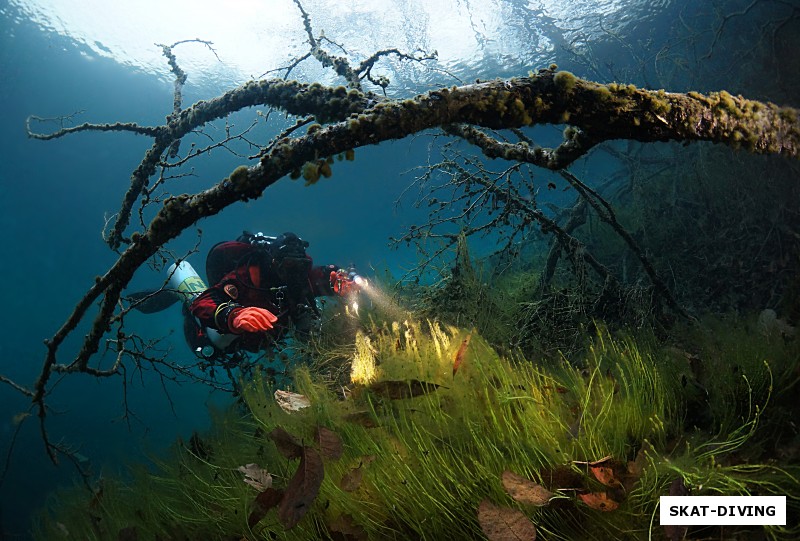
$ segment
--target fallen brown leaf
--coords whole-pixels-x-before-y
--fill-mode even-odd
[[[324,477],[324,468],[321,456],[316,450],[308,447],[303,447],[300,462],[297,470],[288,484],[278,509],[278,517],[281,523],[287,530],[295,526],[308,511],[316,498]]]
[[[272,486],[272,478],[268,471],[255,463],[251,463],[244,466],[238,466],[238,471],[244,475],[243,481],[261,492]]]
[[[346,492],[352,492],[358,489],[361,484],[363,477],[363,473],[362,464],[343,475],[339,485],[342,490]]]
[[[538,506],[544,506],[548,504],[553,493],[536,483],[518,475],[513,472],[507,470],[502,473],[502,482],[505,490],[513,499],[520,503]]]
[[[609,466],[590,466],[589,468],[594,477],[601,483],[606,486],[613,488],[621,488],[622,484],[616,476],[613,468]]]
[[[319,445],[321,454],[326,458],[333,460],[338,460],[341,456],[343,452],[343,444],[341,438],[333,431],[325,427],[320,426],[316,429],[315,440]]]
[[[682,478],[677,478],[672,481],[670,486],[669,493],[670,496],[685,496],[689,495],[689,491],[684,482]]]
[[[624,488],[621,479],[627,475],[627,468],[626,464],[616,460],[610,455],[595,461],[573,461],[573,464],[585,466],[595,479],[604,485],[616,489]]]
[[[628,461],[625,473],[620,476],[620,479],[627,494],[629,493],[634,489],[635,485],[641,477],[647,462],[647,454],[644,447],[638,451],[634,461]]]
[[[343,514],[337,517],[330,522],[328,526],[334,541],[367,541],[368,535],[361,526],[356,523],[350,515]]]
[[[252,529],[256,524],[264,518],[269,511],[271,509],[279,504],[284,494],[282,490],[271,488],[268,489],[258,494],[255,499],[253,509],[248,518],[248,527]]]
[[[663,527],[667,538],[671,541],[680,541],[685,538],[688,528],[687,526],[675,525],[665,525]],[[689,491],[682,478],[675,478],[670,485],[669,494],[671,496],[689,496]]]
[[[296,393],[280,390],[276,390],[274,394],[274,398],[281,409],[288,413],[296,412],[303,409],[311,406],[310,400],[306,396]]]
[[[343,475],[339,485],[343,491],[350,492],[357,490],[362,482],[364,467],[370,464],[377,458],[376,455],[365,455],[360,460],[359,465]]]
[[[284,456],[289,459],[297,458],[301,456],[303,447],[297,439],[281,427],[277,427],[271,431],[269,435],[275,444],[279,452]]]
[[[575,489],[577,490],[585,488],[585,480],[584,476],[568,465],[560,465],[553,468],[540,470],[540,476],[544,484],[552,490],[563,489]]]
[[[588,506],[593,509],[603,511],[612,511],[618,508],[619,503],[608,497],[607,493],[603,492],[597,493],[578,494],[578,497]]]
[[[496,506],[488,500],[482,500],[477,511],[478,521],[482,530],[490,541],[536,541],[536,527],[520,510]]]

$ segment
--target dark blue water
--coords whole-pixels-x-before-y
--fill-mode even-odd
[[[116,213],[130,176],[151,143],[147,138],[121,133],[83,133],[50,142],[27,139],[24,129],[26,115],[57,116],[85,110],[77,122],[135,121],[145,125],[159,125],[171,109],[173,87],[165,75],[92,54],[87,45],[24,18],[25,14],[3,2],[0,34],[0,202],[2,317],[0,328],[0,373],[28,387],[35,381],[44,360],[43,339],[53,335],[97,275],[103,273],[116,258],[100,238],[105,216]],[[611,3],[571,1],[573,12],[556,11],[557,2],[495,2],[502,20],[474,20],[471,55],[442,60],[442,71],[412,71],[396,66],[397,96],[457,82],[520,75],[554,61],[581,76],[601,81],[616,80],[675,91],[724,89],[786,104],[800,105],[796,89],[785,84],[780,63],[781,23],[797,17],[796,4],[765,1],[744,13],[750,2],[724,2],[724,11],[744,14],[722,22],[711,2],[625,4],[610,17],[601,16]],[[271,234],[294,231],[310,242],[309,252],[318,263],[354,264],[366,274],[388,268],[397,276],[417,262],[417,254],[408,249],[392,250],[386,240],[425,217],[410,199],[394,204],[414,175],[412,168],[427,163],[429,145],[438,144],[430,134],[356,151],[355,162],[335,162],[334,176],[310,188],[284,178],[259,200],[238,205],[198,224],[204,233],[200,253],[189,260],[202,269],[205,249],[246,229]],[[99,380],[79,375],[60,380],[50,397],[47,427],[51,441],[62,441],[88,459],[95,477],[119,473],[126,461],[157,453],[176,438],[207,426],[207,404],[229,399],[202,386],[162,380],[153,372],[130,373],[125,404],[121,377]],[[0,540],[24,537],[33,510],[42,506],[53,487],[70,482],[75,472],[67,463],[56,468],[46,456],[36,418],[28,418],[21,428],[0,492]],[[145,337],[161,337],[183,355],[178,309],[147,317],[133,317],[125,324]],[[0,383],[0,460],[4,460],[15,429],[15,415],[30,411],[28,399]],[[216,150],[184,185],[186,192],[211,186],[244,161],[228,153]],[[415,10],[405,7],[407,43],[384,43],[374,27],[359,46],[361,52],[426,40],[437,28],[435,20],[414,20]],[[199,79],[187,85],[185,105],[227,89],[218,78]],[[334,39],[336,32],[357,41],[358,30],[341,17],[323,18],[319,9],[316,24]],[[579,162],[577,167],[599,174],[614,167],[609,157]],[[142,268],[131,285],[132,290],[154,286],[161,276]],[[197,237],[192,229],[170,245],[179,254],[193,246]],[[62,363],[75,352],[83,332],[77,332],[61,347]],[[762,57],[758,73],[739,71],[739,63]],[[561,132],[549,127],[536,133],[544,143]],[[286,50],[302,50],[304,37],[300,32]],[[230,120],[243,126],[254,116],[249,111]],[[477,253],[496,242],[490,237],[475,247]],[[470,11],[470,2],[452,2],[461,11]],[[318,3],[306,3],[312,15]],[[307,75],[321,72],[310,66]]]

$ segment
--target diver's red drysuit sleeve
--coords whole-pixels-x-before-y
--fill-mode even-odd
[[[224,285],[231,284],[237,287],[237,272],[233,271],[224,277],[222,281],[203,292],[189,305],[189,310],[194,317],[198,319],[202,326],[215,329],[223,333],[231,332],[229,322],[236,308],[241,308],[242,304],[235,302],[224,290]]]
[[[281,315],[269,298],[268,289],[276,284],[260,284],[261,272],[254,267],[242,266],[226,275],[216,284],[198,296],[189,307],[191,314],[198,319],[202,326],[215,329],[222,333],[232,333],[230,325],[237,309],[248,306],[255,306],[270,310],[280,317]],[[339,268],[333,265],[317,266],[311,265],[308,270],[308,282],[313,297],[335,295],[330,280],[330,274]],[[235,299],[225,289],[236,292]]]

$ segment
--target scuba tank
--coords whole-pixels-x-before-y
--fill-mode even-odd
[[[188,308],[195,299],[199,295],[207,289],[206,285],[192,266],[188,261],[181,261],[170,266],[167,271],[169,278],[168,287],[183,303],[185,317],[191,318],[193,323],[198,326],[196,321],[188,312]],[[223,351],[239,336],[231,334],[221,334],[213,328],[199,328],[211,344],[198,344],[196,339],[190,341],[190,346],[194,348],[196,353],[205,358],[213,357],[217,351]]]
[[[200,294],[208,288],[189,262],[182,261],[178,263],[174,263],[166,270],[169,277],[168,288],[177,293],[183,302],[188,305]]]

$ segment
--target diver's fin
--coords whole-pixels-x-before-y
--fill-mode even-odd
[[[164,310],[179,301],[180,297],[174,291],[162,290],[134,292],[126,296],[134,302],[141,301],[133,307],[137,310],[143,313],[148,314],[159,312]]]

